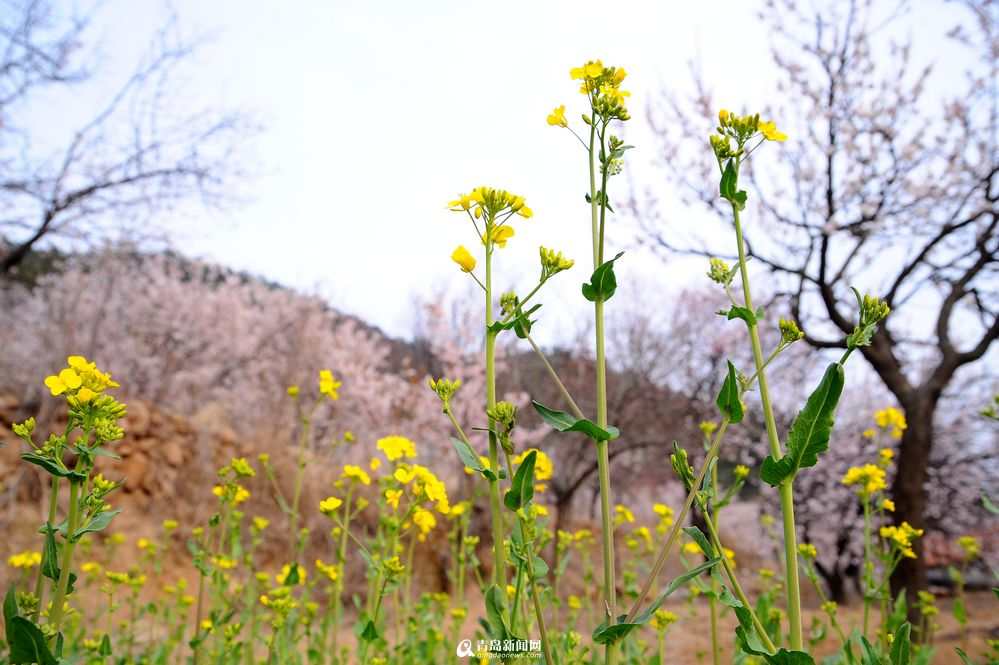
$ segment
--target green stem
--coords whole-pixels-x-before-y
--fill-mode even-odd
[[[63,614],[63,610],[72,566],[72,558],[76,543],[74,535],[77,531],[80,513],[79,508],[79,496],[81,481],[77,480],[70,480],[69,512],[67,523],[67,536],[62,559],[60,562],[61,568],[60,574],[52,604],[52,611],[50,622],[54,634],[50,640],[50,646],[54,646],[57,638]]]
[[[494,559],[493,582],[505,591],[507,584],[507,580],[503,530],[503,517],[499,486],[499,463],[497,438],[494,432],[496,423],[489,418],[489,452],[490,468],[496,476],[496,480],[489,480]],[[495,346],[496,334],[487,329],[485,344],[487,409],[492,409],[496,403]],[[493,323],[492,297],[492,248],[487,245],[485,256],[486,312],[486,328]]]
[[[51,485],[49,513],[46,525],[46,530],[52,529],[55,522],[57,513],[58,495],[60,484],[60,477],[53,475]],[[38,605],[33,615],[36,619],[44,604],[44,576],[42,573],[42,566],[39,566],[38,574],[36,580],[35,595],[38,600]]]
[[[717,454],[721,439],[730,423],[726,417],[716,432],[714,440],[706,456],[705,461],[696,477],[682,509],[676,519],[667,541],[661,550],[642,588],[634,602],[624,622],[631,623],[637,615],[642,605],[646,600],[664,565],[668,555],[679,534],[688,514],[695,497],[697,490],[701,485],[712,460]]]
[[[601,513],[604,597],[604,615],[608,626],[616,623],[616,591],[614,553],[614,536],[611,511],[608,441],[596,441]],[[606,362],[604,340],[604,301],[599,295],[594,302],[595,312],[597,408],[597,424],[602,428],[607,428]],[[603,254],[603,219],[605,211],[602,203],[603,189],[601,195],[601,202],[597,200],[594,152],[595,127],[591,127],[589,165],[594,271],[601,265]],[[613,665],[616,660],[616,644],[608,643],[605,647],[605,665]],[[606,185],[606,173],[602,181]]]
[[[749,601],[735,574],[734,570],[725,553],[716,528],[707,511],[703,511],[708,517],[706,524],[709,530],[712,543],[721,561],[733,590],[739,600],[749,613],[754,625],[765,648],[771,653],[776,653],[776,648]]]
[[[790,642],[791,650],[801,650],[803,643],[800,597],[800,585],[797,565],[796,538],[792,482],[783,483],[779,490],[783,526]],[[757,379],[771,453],[774,459],[781,459],[783,453],[777,430],[764,367],[765,365],[757,325],[747,323],[757,374]],[[746,260],[745,246],[738,207],[732,205],[738,247],[739,263],[745,305],[751,312],[753,309]]]
[[[712,651],[712,661],[713,665],[719,665],[720,653],[720,647],[718,637],[718,623],[717,608],[714,596],[710,596],[709,601]],[[718,494],[718,479],[717,464],[711,465],[712,487],[712,497],[711,512],[707,517],[713,524],[713,528],[717,531],[719,527],[719,512],[717,508]],[[711,579],[711,587],[713,592],[717,593],[716,583],[713,576]],[[720,552],[720,555],[724,556],[724,552]]]
[[[553,665],[554,662],[552,658],[549,640],[537,585],[533,572],[532,570],[528,574],[532,597],[536,615],[538,620],[538,624],[542,647],[545,658],[546,665]],[[533,567],[533,554],[532,549],[529,545],[527,549],[528,555],[528,567]]]
[[[873,567],[872,548],[870,534],[870,502],[869,497],[865,496],[863,501],[864,513],[864,540],[865,554],[864,577],[864,610],[863,633],[866,635],[868,631],[872,596],[873,586]]]
[[[297,467],[295,483],[291,507],[290,524],[290,556],[297,560],[298,524],[300,518],[299,507],[306,463],[305,456],[310,421],[310,417],[302,417],[300,421],[302,426],[298,448]]]
[[[545,368],[548,374],[575,416],[579,419],[584,419],[584,415],[575,402],[542,351],[528,333],[525,337],[530,344]]]

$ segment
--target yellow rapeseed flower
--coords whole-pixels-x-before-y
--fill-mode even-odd
[[[474,269],[476,265],[476,260],[464,246],[458,246],[452,254],[451,259],[457,263],[465,273],[471,273]]]
[[[365,485],[370,485],[371,480],[366,471],[359,467],[354,465],[345,465],[341,477],[356,480]]]
[[[338,396],[337,389],[341,386],[341,382],[337,381],[334,379],[330,370],[321,370],[319,382],[320,393],[327,395],[334,400],[338,400]]]
[[[758,124],[757,128],[764,136],[767,140],[783,142],[787,139],[787,135],[776,130],[775,122],[771,121],[762,121]]]
[[[339,498],[334,496],[331,496],[326,499],[322,500],[319,505],[319,509],[321,513],[329,517],[331,517],[344,502]]]
[[[563,105],[555,108],[553,112],[547,116],[547,123],[552,126],[567,127],[567,122],[564,116],[565,106]]]
[[[501,248],[505,248],[507,241],[516,234],[514,230],[511,226],[503,224],[505,225],[494,226],[490,233],[490,240]]]
[[[83,383],[82,379],[74,369],[67,368],[60,371],[58,376],[50,376],[45,379],[44,383],[50,390],[53,396],[59,395],[68,390],[74,390],[80,387]]]
[[[416,457],[415,443],[401,436],[389,436],[378,440],[376,445],[378,449],[384,451],[386,458],[390,461],[394,461],[404,457],[410,459]]]
[[[385,495],[387,502],[393,509],[398,509],[399,501],[403,494],[403,490],[386,490]]]
[[[570,76],[572,80],[587,78],[593,79],[599,77],[603,72],[603,66],[601,60],[597,60],[588,62],[583,66],[570,69]]]
[[[393,476],[401,485],[406,485],[413,481],[416,476],[415,472],[407,468],[399,468],[394,472]]]
[[[854,467],[849,469],[842,480],[842,483],[846,485],[854,485],[858,486],[858,493],[869,496],[880,490],[886,489],[885,474],[884,470],[872,464],[868,464],[863,467]]]
[[[40,565],[42,556],[40,552],[25,551],[18,554],[14,554],[8,558],[8,565],[27,571],[36,566]]]
[[[327,577],[331,581],[336,581],[338,574],[336,566],[326,564],[318,558],[315,563],[317,569],[319,573]]]

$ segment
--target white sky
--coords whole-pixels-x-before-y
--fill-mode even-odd
[[[732,109],[765,103],[775,86],[766,37],[748,2],[560,2],[386,1],[282,2],[258,0],[173,1],[185,32],[213,32],[215,38],[199,51],[188,94],[202,103],[244,108],[262,121],[266,129],[249,144],[261,174],[251,185],[246,205],[207,222],[194,210],[176,237],[180,250],[327,296],[332,304],[396,335],[410,334],[414,299],[448,289],[462,293],[468,280],[448,258],[458,243],[482,253],[466,219],[444,209],[448,200],[481,184],[508,189],[526,197],[536,216],[516,225],[517,235],[500,254],[498,287],[530,288],[536,278],[538,244],[560,249],[579,263],[546,296],[544,342],[574,329],[568,318],[573,311],[588,311],[578,286],[590,276],[589,211],[582,197],[587,185],[583,150],[567,131],[549,127],[544,119],[555,105],[567,104],[567,116],[578,128],[583,99],[567,71],[593,57],[627,69],[633,119],[625,131],[637,148],[627,154],[627,165],[641,184],[659,177],[647,163],[654,157],[642,117],[649,99],[665,86],[689,89],[688,59],[697,57],[705,78]],[[102,53],[125,72],[165,14],[157,3],[110,0],[101,12]],[[666,270],[661,262],[632,249],[618,267],[623,289],[672,289],[701,277],[701,263]],[[939,12],[940,3],[924,2],[911,20],[917,31],[943,32],[940,21],[925,29],[928,8]],[[629,234],[611,230],[609,256],[624,248]],[[611,184],[622,192],[624,176]]]

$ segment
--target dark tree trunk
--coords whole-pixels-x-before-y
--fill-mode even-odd
[[[902,402],[908,426],[903,435],[899,449],[897,474],[892,487],[892,495],[895,505],[894,517],[896,525],[906,521],[915,529],[925,529],[926,490],[925,486],[933,435],[933,418],[936,406],[936,398],[918,392],[912,399]],[[913,550],[917,558],[903,558],[890,580],[893,596],[906,589],[909,606],[909,621],[919,620],[918,610],[914,601],[916,592],[926,588],[926,567],[922,537],[913,540]]]

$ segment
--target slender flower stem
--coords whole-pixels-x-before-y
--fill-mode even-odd
[[[708,517],[706,521],[712,543],[719,557],[734,591],[737,597],[749,613],[763,645],[771,654],[776,652],[776,648],[753,608],[735,574],[734,570],[725,553],[713,521]]]
[[[505,591],[507,585],[502,506],[500,499],[498,442],[495,433],[495,422],[489,418],[489,452],[490,468],[496,476],[496,480],[489,480],[494,559],[493,582]],[[485,256],[486,313],[485,322],[487,328],[485,346],[487,409],[492,409],[496,403],[495,346],[496,334],[487,329],[493,322],[492,285],[492,247],[487,245]]]
[[[633,622],[663,567],[670,551],[678,536],[693,503],[697,490],[701,485],[712,460],[716,456],[722,438],[730,423],[726,417],[716,432],[714,440],[702,466],[696,477],[682,509],[676,519],[667,541],[661,550],[642,588],[634,602],[626,618],[625,623]]]
[[[796,538],[792,482],[788,481],[782,484],[779,489],[783,525],[790,645],[792,650],[801,650],[803,646],[800,597],[800,585],[797,565]],[[765,365],[757,325],[747,323],[757,374],[757,378],[771,454],[775,459],[779,459],[784,455],[778,435],[764,367]],[[746,309],[753,311],[753,306],[746,262],[746,253],[738,207],[733,204],[734,224],[737,238],[740,272]]]
[[[864,517],[864,542],[865,552],[864,575],[864,609],[863,634],[867,634],[868,630],[872,597],[873,577],[873,569],[874,567],[870,534],[871,511],[870,502],[870,497],[865,495],[863,499]]]
[[[59,489],[60,485],[60,477],[53,475],[51,484],[49,513],[45,528],[52,529],[56,519]],[[33,615],[36,619],[38,614],[44,606],[44,576],[42,570],[42,566],[39,566],[38,574],[36,580],[35,595],[38,601],[38,605]]]
[[[50,640],[50,646],[54,646],[57,638],[62,618],[72,564],[72,559],[76,543],[74,536],[79,525],[79,495],[82,482],[78,480],[70,480],[69,511],[67,521],[67,536],[62,559],[60,562],[61,570],[52,604],[52,612],[50,622],[54,634]]]
[[[718,630],[718,621],[716,601],[714,596],[710,596],[709,601],[711,634],[712,654],[712,661],[713,665],[719,665],[720,655],[720,648]],[[715,531],[719,529],[719,512],[717,507],[718,497],[718,477],[717,464],[713,464],[711,468],[712,496],[711,509],[710,514],[705,516],[711,522]],[[717,592],[716,583],[713,576],[711,579],[711,587],[713,592]],[[720,550],[719,554],[724,557],[724,552]]]
[[[567,403],[574,415],[579,419],[584,418],[584,415],[575,402],[542,351],[528,333],[525,337],[530,344],[545,368],[549,376],[558,389],[563,398]]]
[[[551,653],[550,645],[539,593],[535,577],[533,571],[533,549],[529,544],[527,547],[528,561],[527,565],[528,569],[528,575],[530,588],[536,615],[538,620],[538,624],[544,656],[545,656],[546,665],[554,665]]]

